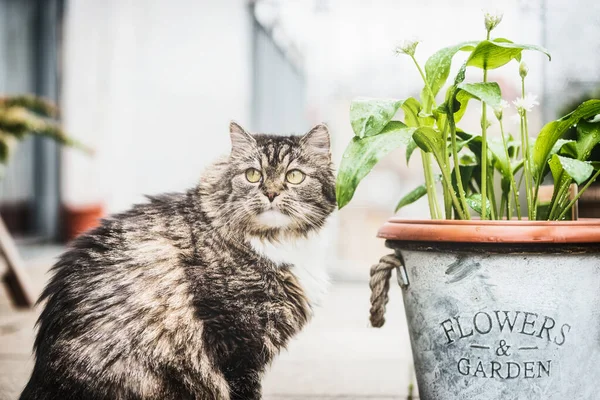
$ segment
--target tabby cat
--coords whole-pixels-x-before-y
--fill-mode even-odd
[[[313,308],[325,291],[327,279],[319,235],[335,207],[334,177],[331,166],[329,133],[326,126],[320,124],[303,136],[278,136],[248,133],[233,121],[230,126],[232,147],[230,155],[209,167],[196,187],[184,193],[149,197],[149,202],[103,220],[100,226],[79,237],[53,267],[54,274],[39,301],[46,301],[39,320],[35,348],[36,362],[29,382],[20,399],[86,399],[243,399],[261,399],[261,375],[277,353],[309,321]]]

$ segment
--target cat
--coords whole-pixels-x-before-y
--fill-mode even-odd
[[[335,184],[331,161],[329,132],[325,125],[318,125],[303,136],[279,136],[248,133],[233,121],[230,126],[231,153],[208,168],[198,186],[184,193],[149,197],[149,202],[103,220],[100,226],[78,237],[53,267],[54,274],[39,300],[46,303],[38,321],[38,331],[34,346],[36,361],[30,380],[21,395],[21,400],[118,399],[154,399],[249,400],[261,398],[261,377],[266,367],[293,336],[304,327],[325,290],[327,278],[319,248],[319,236],[335,208]],[[295,264],[288,258],[299,252],[305,259]]]

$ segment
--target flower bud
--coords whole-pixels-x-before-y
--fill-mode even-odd
[[[487,11],[489,12],[484,11],[484,19],[485,27],[488,32],[492,31],[501,22],[503,17],[503,13],[501,11],[491,12]]]
[[[528,72],[528,66],[523,62],[521,62],[519,66],[519,73],[522,79],[523,79],[527,76]]]
[[[498,107],[494,108],[494,113],[497,119],[500,120],[502,119],[503,113],[503,109],[508,107],[510,105],[509,104],[506,100],[502,99]]]
[[[414,56],[416,49],[417,45],[421,42],[418,40],[414,39],[412,40],[405,40],[400,43],[396,48],[396,53],[399,54],[405,54],[410,56]]]
[[[498,109],[494,109],[494,113],[497,119],[500,120],[502,119],[503,114],[503,110],[500,108],[496,108]]]

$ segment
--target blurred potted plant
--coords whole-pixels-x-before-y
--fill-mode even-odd
[[[406,160],[419,148],[426,182],[400,200],[397,210],[427,194],[431,220],[403,220],[392,217],[378,233],[396,253],[385,257],[371,270],[371,324],[382,327],[390,275],[396,269],[404,300],[421,399],[574,398],[596,399],[597,363],[600,356],[600,314],[600,222],[593,220],[568,221],[573,205],[600,174],[600,164],[591,158],[592,151],[600,141],[600,100],[587,100],[566,116],[545,125],[535,137],[529,135],[528,114],[536,103],[534,96],[525,93],[528,68],[521,60],[522,51],[535,51],[551,57],[541,46],[518,44],[504,38],[492,38],[491,33],[502,20],[502,14],[485,14],[486,39],[460,43],[435,52],[422,69],[415,56],[417,41],[403,43],[396,51],[411,58],[425,83],[419,99],[411,97],[403,100],[359,98],[351,104],[350,119],[355,135],[344,153],[337,177],[337,200],[340,209],[350,201],[358,184],[380,159],[396,148],[406,146]],[[519,116],[519,138],[504,133],[503,110],[510,104],[502,98],[499,84],[487,80],[488,70],[514,66],[522,96],[513,101]],[[480,132],[469,132],[457,127],[469,104],[482,102]],[[452,60],[458,52],[466,55],[466,59],[442,96],[437,96],[450,75]],[[554,192],[548,204],[541,204],[540,187],[548,173],[554,178]],[[498,120],[500,137],[490,137],[488,117]],[[562,138],[566,131],[575,126],[578,134],[572,139]],[[569,195],[572,184],[583,185],[573,197]],[[438,179],[441,183],[442,202],[435,189]],[[499,189],[494,185],[495,173],[500,177]],[[394,118],[401,109],[404,120]],[[520,197],[525,196],[526,206],[522,208]],[[468,83],[466,76],[480,80]]]
[[[0,167],[5,167],[9,161],[13,151],[18,142],[29,135],[37,135],[51,139],[63,145],[79,148],[87,152],[91,152],[87,147],[67,136],[56,121],[58,114],[58,109],[48,101],[32,95],[16,95],[14,96],[0,97]],[[27,277],[23,270],[17,250],[0,216],[0,251],[8,267],[7,280],[16,304],[30,307],[35,301],[36,296],[27,282]]]
[[[87,152],[92,152],[89,148],[67,136],[59,124],[55,122],[58,115],[58,110],[56,106],[44,99],[31,95],[17,95],[13,96],[0,97],[0,164],[5,166],[9,160],[11,154],[18,141],[22,140],[29,135],[37,135],[51,139],[63,145],[82,149]]]

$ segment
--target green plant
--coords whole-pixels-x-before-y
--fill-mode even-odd
[[[30,95],[17,95],[15,96],[0,97],[0,165],[5,166],[9,160],[13,149],[18,141],[22,140],[29,135],[37,135],[49,138],[63,145],[79,148],[91,154],[90,149],[66,135],[60,126],[56,121],[58,114],[58,110],[54,105],[47,101],[38,97]]]
[[[397,53],[409,56],[421,75],[424,85],[419,101],[412,97],[403,100],[362,98],[353,100],[350,110],[350,120],[355,135],[345,151],[338,174],[336,190],[338,205],[341,209],[350,201],[357,186],[379,160],[397,147],[406,146],[407,163],[416,148],[420,149],[423,164],[425,183],[400,200],[397,210],[427,194],[432,219],[470,219],[472,209],[484,219],[520,218],[563,220],[575,202],[600,173],[600,163],[590,158],[593,149],[600,141],[600,100],[588,100],[565,116],[544,126],[535,139],[529,137],[528,114],[536,103],[535,97],[524,92],[528,68],[521,60],[523,50],[541,52],[551,59],[548,51],[540,46],[519,44],[504,38],[491,38],[491,33],[503,17],[486,13],[485,18],[486,40],[465,42],[439,50],[427,60],[423,70],[415,57],[418,41],[406,42],[397,49]],[[520,122],[519,139],[506,133],[503,124],[503,109],[509,105],[502,97],[499,84],[488,81],[488,71],[505,66],[516,66],[511,60],[517,60],[522,95],[513,102],[518,112]],[[471,99],[482,103],[481,132],[467,132],[457,127]],[[449,78],[453,57],[459,53],[467,53],[467,58],[445,91],[443,100],[438,106],[436,97]],[[550,204],[540,205],[539,187],[549,173],[554,179],[554,193]],[[497,119],[500,129],[500,137],[489,137],[488,130],[491,114]],[[483,81],[471,83],[465,81],[466,74],[478,71]],[[569,187],[574,183],[584,186],[572,200],[569,196]],[[566,131],[574,125],[577,129],[577,137],[569,140],[562,138]],[[443,193],[443,215],[436,190],[436,182],[439,178]],[[497,200],[494,184],[494,174],[499,172],[501,194]],[[527,208],[521,211],[519,195],[523,185]],[[399,110],[403,110],[403,121],[393,119]]]

